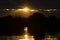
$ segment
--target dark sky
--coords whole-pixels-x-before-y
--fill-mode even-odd
[[[60,4],[59,6],[60,2],[59,0],[0,0],[0,8],[13,8],[19,6],[20,6],[27,3],[28,4],[37,8],[60,8]]]

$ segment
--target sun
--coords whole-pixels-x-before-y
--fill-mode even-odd
[[[26,7],[24,7],[23,10],[25,12],[29,12],[30,8]]]

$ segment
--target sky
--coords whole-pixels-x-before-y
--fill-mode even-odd
[[[0,4],[1,5],[0,8],[2,7],[3,8],[3,6],[6,6],[6,9],[7,7],[12,8],[17,6],[20,6],[24,4],[28,4],[37,8],[60,8],[59,2],[60,2],[59,0],[0,0]],[[4,8],[5,8],[5,7]]]

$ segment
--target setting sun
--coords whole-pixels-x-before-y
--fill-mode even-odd
[[[28,7],[24,7],[26,8],[23,8],[24,13],[25,12],[29,12],[30,9]]]

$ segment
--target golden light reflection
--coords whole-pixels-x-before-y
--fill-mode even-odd
[[[52,35],[49,35],[43,39],[46,40],[57,40],[57,38],[55,37],[50,36]]]
[[[24,29],[25,33],[29,32],[28,31],[28,28],[26,26]]]
[[[34,37],[30,35],[29,36],[28,29],[26,26],[24,29],[25,32],[24,35],[20,36],[20,39],[18,40],[34,40]]]

